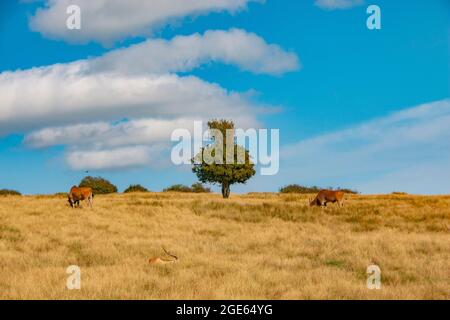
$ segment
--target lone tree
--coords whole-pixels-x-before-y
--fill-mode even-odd
[[[79,187],[88,187],[92,188],[94,194],[98,195],[99,194],[104,194],[117,193],[118,190],[117,187],[107,180],[103,178],[99,177],[95,177],[87,176],[80,182]]]
[[[222,192],[223,198],[229,198],[230,192],[230,186],[237,183],[244,183],[255,174],[254,164],[251,161],[249,153],[244,147],[237,145],[234,133],[234,122],[226,120],[212,120],[207,123],[212,141],[212,144],[201,148],[200,152],[192,159],[193,166],[192,170],[197,176],[200,182],[205,183],[220,184],[222,187]]]

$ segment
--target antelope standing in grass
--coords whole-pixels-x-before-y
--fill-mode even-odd
[[[342,202],[344,194],[345,193],[341,191],[325,190],[321,190],[314,199],[310,199],[309,204],[311,207],[314,206],[322,206],[326,207],[328,202],[334,203],[338,202],[338,205],[343,206]]]

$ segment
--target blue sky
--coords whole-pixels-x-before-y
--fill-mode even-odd
[[[155,191],[175,183],[191,184],[196,178],[187,167],[175,167],[168,162],[165,128],[194,119],[203,119],[209,115],[237,118],[237,123],[280,129],[281,158],[280,173],[275,176],[256,176],[247,185],[234,188],[237,192],[274,191],[286,184],[351,187],[366,193],[405,191],[416,193],[450,193],[449,20],[450,5],[447,0],[425,1],[371,1],[382,9],[382,30],[369,30],[366,26],[368,2],[351,5],[352,1],[323,1],[328,7],[312,0],[222,1],[220,6],[211,6],[212,1],[191,9],[188,1],[172,0],[173,6],[156,1],[140,8],[142,2],[130,2],[123,18],[136,23],[117,28],[113,24],[116,11],[110,6],[95,14],[87,4],[79,0],[82,16],[82,32],[67,32],[64,24],[66,16],[43,1],[16,3],[11,0],[0,5],[0,188],[13,188],[25,193],[48,193],[64,191],[81,180],[87,169],[92,174],[106,177],[123,189],[130,184],[140,183]],[[89,126],[89,143],[63,137],[77,126]],[[163,80],[190,96],[166,101],[173,91],[158,84]],[[119,135],[125,129],[116,124],[124,120],[138,121],[131,137]],[[97,160],[109,155],[122,165],[118,167]],[[181,38],[187,45],[180,53],[173,37]],[[159,137],[147,142],[143,141],[149,132],[159,132]],[[117,91],[124,106],[115,105],[113,89]],[[85,159],[84,166],[73,165],[74,159]],[[67,99],[78,93],[84,96],[71,102]],[[126,55],[137,46],[140,51],[134,56]],[[113,83],[104,88],[103,75]],[[210,107],[204,103],[209,94],[212,98]],[[332,4],[344,2],[350,4],[344,8]],[[159,45],[161,40],[167,41],[162,50]],[[195,61],[194,66],[187,67],[185,63]]]

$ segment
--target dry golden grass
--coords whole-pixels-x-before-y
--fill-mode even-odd
[[[93,209],[70,209],[65,198],[48,196],[0,197],[0,298],[7,299],[301,299],[449,299],[450,284],[449,257],[450,196],[425,197],[403,195],[347,196],[343,209],[331,205],[327,210],[307,207],[307,195],[248,194],[223,200],[219,195],[149,193],[95,197]],[[81,268],[82,290],[67,290],[66,285],[66,267],[74,264]],[[382,289],[368,290],[366,268],[372,264],[380,265],[382,273]],[[162,255],[161,245],[180,257],[177,263],[157,266],[148,264],[149,257]]]

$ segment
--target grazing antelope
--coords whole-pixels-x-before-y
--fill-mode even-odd
[[[68,201],[71,207],[73,208],[76,206],[80,207],[80,201],[86,200],[88,205],[88,206],[92,207],[94,195],[92,189],[88,187],[79,187],[73,186],[70,191],[68,195]]]
[[[326,207],[328,202],[337,203],[342,206],[342,202],[344,194],[344,192],[340,191],[325,190],[321,190],[314,199],[310,199],[309,204],[311,207],[314,206],[324,206]]]
[[[168,256],[172,257],[168,259],[167,258],[157,257],[153,257],[149,259],[149,264],[160,264],[175,263],[178,259],[178,257],[170,253],[163,247],[162,248],[167,256]]]

